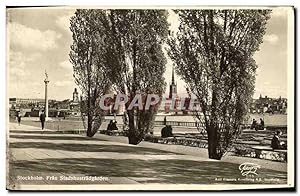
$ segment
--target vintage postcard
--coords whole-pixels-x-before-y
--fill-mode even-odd
[[[7,190],[113,190],[241,190],[283,188],[291,189],[295,188],[294,87],[294,36],[294,7],[237,7],[73,7],[64,6],[60,7],[6,7],[7,58]]]

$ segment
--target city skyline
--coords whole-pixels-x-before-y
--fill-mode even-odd
[[[7,60],[8,64],[8,77],[9,81],[8,88],[8,93],[9,97],[27,98],[43,98],[44,94],[44,73],[46,69],[49,74],[50,83],[48,87],[49,94],[49,98],[58,100],[71,99],[73,90],[76,86],[72,75],[72,66],[68,59],[69,50],[72,40],[71,33],[68,28],[69,26],[69,20],[75,10],[67,8],[61,9],[55,8],[45,11],[38,9],[15,9],[7,12],[8,18],[7,20],[8,30],[9,55]],[[287,97],[287,13],[280,9],[274,9],[272,15],[268,22],[264,41],[260,47],[260,51],[257,51],[254,57],[258,65],[254,98],[258,98],[260,94],[270,97]],[[169,94],[169,85],[171,81],[172,65],[171,59],[167,58],[167,62],[165,76],[166,88],[165,95]],[[178,96],[186,96],[184,82],[176,74],[174,79],[177,83]],[[175,31],[179,23],[175,14],[171,10],[168,20],[171,25],[170,30]],[[34,78],[32,73],[35,73]]]

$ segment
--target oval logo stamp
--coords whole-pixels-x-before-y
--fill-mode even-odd
[[[251,174],[258,175],[256,172],[257,172],[257,170],[261,168],[261,166],[257,164],[253,163],[246,162],[241,164],[240,163],[239,169],[243,177],[244,176]]]

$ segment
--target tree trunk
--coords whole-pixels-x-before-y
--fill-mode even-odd
[[[142,141],[143,137],[136,129],[136,125],[135,120],[134,111],[132,110],[130,111],[128,111],[129,125],[128,140],[129,144],[136,145],[140,143]]]
[[[208,143],[208,148],[209,158],[211,159],[215,159],[220,160],[222,156],[219,152],[218,154],[217,148],[219,145],[218,137],[217,136],[218,132],[218,128],[217,111],[218,104],[217,93],[215,89],[212,93],[212,100],[211,109],[210,122],[208,126],[207,125]]]
[[[128,138],[128,140],[129,144],[136,145],[140,143],[141,142],[141,138],[140,138],[133,134],[134,135],[130,135],[129,133]]]
[[[217,137],[217,128],[215,126],[211,126],[207,129],[208,137],[208,150],[209,158],[211,159],[215,159],[220,160],[221,158],[217,151],[218,142]]]
[[[88,115],[88,119],[87,132],[87,136],[89,137],[93,137],[94,134],[92,132],[92,120],[90,115]]]

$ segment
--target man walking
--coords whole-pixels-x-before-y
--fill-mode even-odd
[[[42,131],[44,129],[45,117],[45,115],[44,110],[40,115],[41,127],[42,125]]]
[[[17,115],[18,124],[20,127],[21,119],[21,115],[19,111]]]

